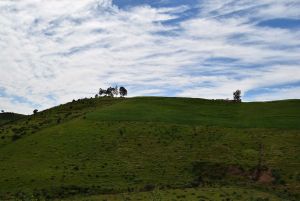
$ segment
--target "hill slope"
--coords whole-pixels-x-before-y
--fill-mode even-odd
[[[2,125],[6,123],[20,119],[23,117],[25,117],[25,115],[13,113],[9,113],[5,112],[6,113],[0,113],[0,125]]]
[[[131,193],[133,197],[140,196],[139,192],[151,191],[151,194],[141,194],[149,199],[160,187],[162,196],[169,196],[168,192],[163,189],[185,190],[179,194],[187,196],[184,192],[190,192],[192,188],[198,188],[201,193],[205,187],[221,193],[227,190],[217,190],[216,186],[228,186],[229,192],[240,194],[243,188],[256,190],[253,196],[264,194],[266,198],[297,200],[300,188],[300,156],[300,132],[300,101],[294,100],[263,103],[234,103],[201,99],[140,97],[142,98],[118,99],[103,98],[81,100],[56,107],[0,127],[0,195],[3,200],[32,196],[51,199],[75,196],[97,194],[105,194],[96,199],[103,200],[107,194]],[[215,193],[209,198],[217,201]],[[191,200],[180,196],[177,200]],[[117,194],[114,200],[123,200]]]

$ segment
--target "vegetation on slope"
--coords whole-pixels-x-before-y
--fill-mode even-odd
[[[2,112],[1,114],[0,112],[0,125],[2,125],[6,123],[20,119],[24,117],[25,115],[13,113],[6,112]]]
[[[159,189],[162,197],[166,196],[170,200],[191,200],[187,198],[174,196],[173,192],[180,191],[180,195],[190,196],[186,192],[196,191],[201,193],[205,188],[220,193],[219,186],[235,186],[231,193],[241,194],[243,188],[251,189],[259,195],[265,192],[263,198],[295,200],[299,199],[300,166],[299,147],[300,137],[299,133],[300,101],[294,100],[263,103],[238,103],[181,98],[154,98],[142,97],[127,99],[100,98],[76,101],[54,108],[0,127],[0,195],[3,200],[15,197],[22,198],[30,196],[37,198],[57,199],[75,196],[79,199],[80,195],[102,194],[98,199],[120,200],[124,193],[134,200],[135,196],[150,196]],[[217,194],[213,193],[210,199],[217,200],[212,198]]]
[[[166,98],[144,97],[125,100],[119,104],[104,108],[87,115],[92,119],[102,121],[133,121],[146,122],[150,121],[155,122],[160,122],[193,125],[200,125],[226,127],[239,128],[270,128],[293,129],[300,129],[299,119],[300,121],[300,101],[298,100],[277,101],[271,102],[243,103],[237,104],[233,102],[229,102],[218,100],[214,101],[202,99],[182,98]]]
[[[244,200],[251,201],[282,201],[282,199],[277,196],[271,194],[271,193],[260,191],[256,189],[245,188],[237,187],[202,187],[198,188],[172,189],[165,190],[155,189],[153,191],[124,193],[120,194],[102,195],[83,197],[77,196],[70,198],[66,199],[66,201],[71,201],[75,200],[82,201],[104,201],[102,200],[111,201],[134,201],[138,200],[149,201],[174,201],[178,200],[195,201],[224,201],[228,200],[233,201],[240,201]]]

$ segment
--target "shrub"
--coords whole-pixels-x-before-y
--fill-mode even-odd
[[[12,141],[15,141],[21,138],[21,135],[14,134],[12,137]]]
[[[153,191],[155,189],[155,185],[151,184],[146,184],[144,187],[144,191]]]
[[[274,178],[273,184],[277,184],[284,185],[285,183],[286,182],[282,179],[280,170],[274,170],[273,168],[272,173],[272,175]]]

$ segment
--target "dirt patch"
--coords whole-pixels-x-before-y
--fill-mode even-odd
[[[246,171],[241,168],[237,166],[232,165],[230,166],[229,166],[227,170],[227,174],[231,176],[238,176],[247,178],[258,182],[259,183],[266,184],[270,184],[275,181],[275,178],[272,173],[271,169],[265,168],[261,169],[255,168],[254,170]]]
[[[193,163],[192,172],[194,173],[195,177],[195,182],[194,180],[195,185],[198,185],[206,181],[217,180],[222,180],[227,178],[228,177],[245,180],[251,180],[258,183],[265,184],[270,184],[274,183],[275,180],[276,182],[276,175],[274,175],[272,170],[266,166],[258,166],[251,168],[244,169],[244,168],[239,165],[234,165],[236,164],[229,165],[218,163],[212,163],[205,161],[198,161]]]
[[[244,171],[240,168],[236,166],[229,166],[227,172],[229,175],[236,176],[245,176],[245,171]]]
[[[261,172],[259,177],[257,181],[260,183],[267,184],[268,184],[272,183],[275,179],[272,174],[272,172],[269,168],[268,170],[264,171]]]

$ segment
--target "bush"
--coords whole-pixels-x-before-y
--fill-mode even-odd
[[[153,191],[155,189],[155,185],[151,184],[147,184],[145,185],[143,190],[146,191]]]
[[[196,178],[195,182],[201,184],[198,182],[201,182],[206,179],[211,180],[222,180],[226,175],[227,171],[227,167],[224,165],[218,163],[214,163],[201,161],[196,161],[192,163],[192,172],[195,176]]]
[[[15,141],[21,138],[21,135],[14,134],[12,137],[12,141]]]
[[[274,170],[273,168],[272,173],[272,175],[274,178],[273,184],[277,184],[284,185],[285,183],[286,182],[282,179],[280,170]]]

